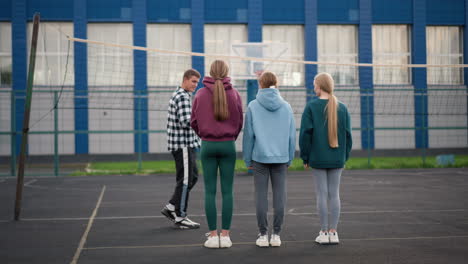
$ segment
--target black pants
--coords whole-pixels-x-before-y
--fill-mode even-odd
[[[186,217],[187,213],[188,201],[190,191],[194,186],[198,180],[198,170],[196,162],[196,153],[194,148],[185,147],[171,152],[174,158],[176,167],[176,185],[173,196],[169,202],[175,206],[175,212],[178,217]]]

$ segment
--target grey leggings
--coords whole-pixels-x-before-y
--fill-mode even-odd
[[[253,161],[252,163],[253,169],[255,189],[256,211],[258,227],[260,234],[265,235],[268,229],[267,213],[268,209],[268,182],[271,177],[273,196],[273,208],[274,212],[273,231],[274,234],[280,234],[283,222],[286,199],[286,178],[287,164],[266,164]]]
[[[339,191],[341,174],[343,169],[342,168],[334,169],[318,169],[312,168],[312,174],[315,179],[316,193],[317,207],[320,217],[321,231],[327,231],[330,229],[336,229],[339,221],[341,207],[340,200]],[[328,204],[330,208],[330,223],[328,217]]]

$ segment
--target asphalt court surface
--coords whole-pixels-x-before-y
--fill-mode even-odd
[[[256,248],[255,243],[257,232],[254,198],[253,177],[246,175],[236,175],[234,190],[234,212],[231,229],[232,249],[207,249],[202,246],[208,231],[204,213],[203,179],[199,181],[190,194],[189,207],[189,218],[201,223],[201,228],[196,230],[177,230],[159,212],[172,193],[175,183],[175,175],[126,176],[54,177],[26,178],[23,195],[21,221],[13,221],[16,179],[0,177],[0,263],[219,263],[309,263],[425,263],[466,263],[468,256],[468,168],[447,169],[363,170],[344,171],[341,184],[341,197],[342,213],[338,229],[341,244],[332,246],[317,245],[314,241],[320,226],[315,203],[314,182],[310,171],[289,173],[287,183],[288,199],[285,220],[281,237],[283,243],[280,248]],[[221,212],[221,197],[218,193],[218,213]],[[270,213],[272,212],[270,196]]]

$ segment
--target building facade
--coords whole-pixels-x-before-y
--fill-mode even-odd
[[[114,62],[128,63],[129,71],[116,70],[116,76],[96,76],[97,59],[105,53],[75,42],[70,49],[67,42],[54,35],[58,31],[74,37],[129,45],[197,52],[229,54],[232,43],[253,42],[280,42],[288,44],[290,59],[328,62],[394,64],[467,64],[467,35],[465,29],[468,22],[468,0],[241,0],[237,1],[197,0],[0,0],[0,67],[2,74],[0,88],[0,156],[9,156],[18,152],[22,128],[24,103],[20,95],[26,88],[28,53],[34,13],[39,12],[44,31],[48,39],[38,49],[35,80],[35,87],[67,87],[74,96],[70,101],[70,109],[61,110],[58,130],[74,133],[60,133],[58,152],[62,154],[88,154],[157,153],[165,151],[165,113],[161,111],[150,111],[151,105],[167,103],[145,98],[133,98],[130,103],[142,106],[137,112],[133,107],[113,114],[97,107],[101,104],[87,95],[96,87],[108,85],[118,74],[119,85],[135,91],[134,95],[156,90],[162,86],[175,86],[181,81],[175,77],[160,79],[157,73],[163,73],[165,65],[155,64],[152,54],[137,51],[115,58]],[[448,69],[442,74],[435,69],[417,68],[399,69],[363,67],[336,72],[326,66],[306,65],[291,70],[285,76],[284,86],[302,88],[304,96],[296,106],[300,121],[300,112],[313,90],[313,78],[318,71],[333,72],[337,87],[352,87],[355,92],[346,103],[353,109],[354,149],[388,149],[455,148],[468,146],[467,90],[468,70],[458,68]],[[45,155],[54,154],[54,137],[52,131],[53,119],[38,125],[35,129],[44,133],[30,134],[29,154]],[[210,60],[193,56],[190,61],[180,62],[183,67],[192,67],[207,75]],[[252,98],[252,87],[246,84],[244,96],[245,102]],[[455,89],[450,98],[441,103],[438,98]],[[123,133],[92,133],[106,130],[110,127]],[[389,117],[385,112],[394,108],[400,109]],[[74,74],[63,80],[67,68]],[[11,94],[17,94],[19,99],[12,103]],[[45,96],[44,101],[51,100],[51,95]],[[10,131],[18,131],[16,137]]]

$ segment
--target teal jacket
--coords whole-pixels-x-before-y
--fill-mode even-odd
[[[327,168],[343,168],[346,161],[348,160],[350,151],[352,147],[351,122],[349,113],[346,106],[342,103],[338,101],[338,148],[330,148],[328,141],[328,126],[325,109],[328,99],[321,99],[317,98],[310,101],[305,108],[302,117],[299,142],[301,158],[305,164],[309,164],[310,167],[322,169]]]
[[[275,163],[286,163],[290,164],[295,154],[296,134],[295,120],[291,106],[282,98],[278,90],[274,88],[266,88],[258,91],[256,99],[249,103],[248,109],[246,114],[243,137],[243,155],[245,163],[247,167],[251,166],[252,160],[257,162],[270,164]]]

